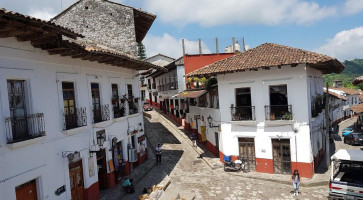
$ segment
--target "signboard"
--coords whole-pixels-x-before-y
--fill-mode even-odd
[[[113,161],[111,160],[108,161],[110,173],[111,172],[115,171],[114,170],[114,168]]]
[[[202,141],[207,141],[206,134],[206,126],[202,126],[200,127],[201,133]]]
[[[65,185],[62,186],[55,191],[55,194],[58,196],[66,191]]]
[[[145,141],[145,135],[141,135],[143,136],[138,137],[138,142],[141,143],[144,139]]]
[[[94,165],[94,161],[93,157],[89,157],[88,160],[89,173],[89,177],[93,177],[95,174]]]

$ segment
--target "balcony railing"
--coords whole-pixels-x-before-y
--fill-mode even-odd
[[[115,106],[113,106],[114,116],[114,118],[118,118],[123,117],[126,115],[125,109],[126,110],[124,106],[119,106],[121,107]]]
[[[255,107],[253,106],[240,106],[238,107],[232,107],[231,110],[232,121],[255,121]]]
[[[265,114],[266,120],[291,120],[293,119],[292,106],[290,105],[267,105],[269,106],[265,106]]]
[[[110,113],[109,104],[105,104],[107,105],[101,105],[100,108],[96,109],[97,108],[93,108],[93,123],[97,123],[99,122],[106,121],[110,120]]]
[[[313,101],[311,104],[311,109],[312,117],[317,117],[322,111],[325,107],[325,103],[323,102],[317,102]]]
[[[152,89],[156,89],[156,84],[154,82],[152,85]]]
[[[35,114],[30,114],[25,116],[21,116],[11,117],[5,118],[5,122],[7,141],[8,144],[19,142],[35,138],[40,137],[45,135],[45,131],[44,114],[42,113],[39,113]]]
[[[76,108],[76,109],[74,113],[69,113],[69,110],[66,114],[63,109],[63,130],[68,130],[80,127],[86,126],[87,124],[87,120],[86,107],[85,107]]]

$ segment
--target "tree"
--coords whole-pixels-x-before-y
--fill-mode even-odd
[[[141,42],[139,43],[137,43],[137,56],[139,60],[142,60],[146,58],[145,47]]]

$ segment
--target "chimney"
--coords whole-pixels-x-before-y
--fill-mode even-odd
[[[341,80],[334,80],[333,83],[333,87],[335,88],[339,88],[343,86],[341,85],[343,85]]]

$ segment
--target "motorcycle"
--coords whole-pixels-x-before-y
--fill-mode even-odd
[[[231,156],[224,156],[224,171],[242,171],[246,173],[250,171],[248,163],[243,159],[238,159],[234,161],[231,161]]]
[[[127,179],[123,182],[122,187],[126,192],[127,193],[134,193],[135,191],[135,189],[133,185],[133,179]]]

